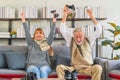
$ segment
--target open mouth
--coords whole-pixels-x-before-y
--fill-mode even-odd
[[[77,41],[79,43],[82,41]]]

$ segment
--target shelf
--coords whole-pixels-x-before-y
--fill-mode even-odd
[[[9,21],[8,26],[9,27],[8,32],[11,32],[12,28],[12,23],[13,25],[12,21],[21,21],[21,18],[2,18],[4,19],[0,19],[0,21]],[[73,19],[67,19],[67,21],[71,21],[71,26],[74,27],[75,23],[75,21],[89,21],[92,19],[88,18],[75,18]],[[28,20],[30,26],[30,22],[33,20],[47,20],[50,21],[50,26],[51,25],[51,21],[49,20],[52,20],[52,18],[26,18],[26,22]],[[11,45],[12,44],[12,40],[25,40],[25,38],[13,38],[9,37],[11,38],[0,38],[1,39],[8,39],[8,44]],[[66,40],[63,38],[54,38],[54,41],[61,40]],[[95,18],[98,20],[105,20],[108,18]],[[58,21],[61,21],[63,19],[61,18],[57,18]]]
[[[10,38],[13,39],[26,39],[24,38]]]
[[[67,21],[77,21],[88,20],[92,20],[89,18],[75,18],[73,19],[67,19]],[[3,18],[5,19],[0,19],[0,21],[10,21],[21,20],[21,18]],[[26,18],[26,20],[51,20],[53,18]],[[106,20],[108,18],[95,18],[98,20]],[[57,20],[62,20],[62,18],[57,18]]]
[[[54,40],[64,40],[64,38],[54,38]],[[26,39],[24,38],[10,38],[13,39]]]
[[[77,21],[84,20],[92,20],[89,18],[75,18],[71,19],[67,19],[67,21],[71,20],[69,21],[73,20]],[[36,20],[49,20],[53,18],[39,18],[37,19],[33,18]],[[108,18],[95,18],[98,20],[106,20]],[[57,20],[62,20],[62,18],[57,18]]]
[[[9,38],[0,38],[1,39],[11,39]]]
[[[0,38],[1,39],[26,39],[24,38]]]
[[[63,38],[54,38],[54,40],[66,40]]]
[[[108,39],[106,38],[96,38],[99,39]]]
[[[1,39],[26,39],[24,38],[0,38]],[[54,38],[54,40],[64,40],[64,38]]]
[[[88,20],[92,20],[89,18],[76,18],[74,19],[67,19],[67,21],[79,21]],[[98,20],[106,20],[108,18],[95,18]]]

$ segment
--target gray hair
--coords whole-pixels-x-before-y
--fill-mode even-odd
[[[73,31],[73,33],[76,32],[83,32],[81,27],[77,26]]]

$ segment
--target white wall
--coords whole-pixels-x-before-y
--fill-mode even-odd
[[[105,15],[104,16],[108,19],[104,21],[100,21],[100,22],[104,27],[105,28],[109,28],[109,24],[108,26],[107,22],[114,22],[119,25],[120,25],[120,0],[0,0],[0,6],[8,6],[12,7],[17,8],[29,5],[29,6],[34,5],[40,8],[46,5],[49,6],[57,7],[61,7],[61,8],[66,4],[74,4],[75,6],[79,6],[83,7],[87,5],[93,7],[102,6],[104,9],[104,13]],[[110,53],[109,55],[110,51],[108,54],[109,48],[108,51],[102,52],[104,53],[103,56],[105,56],[110,57]],[[105,31],[104,34],[105,32],[105,37],[109,34]],[[92,23],[87,22],[87,24],[91,24]],[[79,23],[81,24],[85,23],[84,21],[83,23]],[[103,47],[104,49],[107,47]]]

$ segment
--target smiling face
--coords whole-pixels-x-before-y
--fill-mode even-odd
[[[85,37],[83,32],[82,32],[80,28],[76,28],[73,33],[74,35],[74,39],[77,45],[81,45],[84,40],[84,36]]]
[[[41,28],[37,28],[35,31],[34,35],[34,39],[38,40],[38,41],[42,40],[45,36],[43,30]]]

